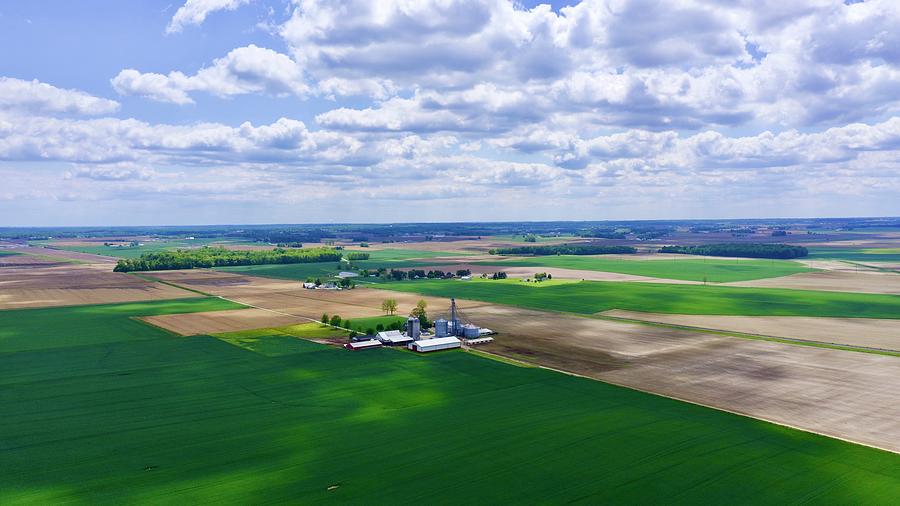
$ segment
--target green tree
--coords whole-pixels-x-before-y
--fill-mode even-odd
[[[329,320],[329,316],[327,313],[323,313],[323,314],[320,321],[324,324],[328,324]]]
[[[330,325],[337,327],[341,327],[342,320],[340,316],[336,315],[335,315],[331,317],[330,321]]]
[[[397,310],[398,305],[396,299],[386,299],[382,302],[381,307],[382,311],[389,315],[393,315]]]

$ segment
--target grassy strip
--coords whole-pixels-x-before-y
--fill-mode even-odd
[[[714,258],[698,259],[661,258],[653,260],[636,260],[614,259],[590,256],[581,256],[563,255],[516,260],[479,262],[479,265],[541,267],[545,267],[618,273],[660,278],[718,283],[741,281],[785,276],[798,273],[815,271],[797,262],[785,260],[758,260]]]
[[[525,368],[539,368],[539,365],[510,357],[487,352],[469,347],[466,351],[471,354],[513,366]]]
[[[142,274],[136,272],[128,273],[146,281],[152,282],[156,282],[177,288],[204,296],[211,297],[216,297],[215,295],[195,289],[191,288],[167,281],[156,278],[148,275]]]

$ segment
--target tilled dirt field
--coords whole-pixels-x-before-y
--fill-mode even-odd
[[[24,255],[0,257],[0,309],[10,309],[138,301],[171,299],[198,296],[191,292],[159,283],[149,282],[135,276],[112,272],[109,264],[77,264]]]
[[[194,313],[162,315],[141,318],[153,325],[166,329],[181,335],[195,335],[238,331],[269,327],[278,327],[302,323],[309,323],[306,319],[284,315],[260,309],[244,309]]]
[[[688,331],[546,313],[502,306],[466,308],[467,315],[479,324],[501,332],[483,350],[640,389],[900,452],[900,390],[896,386],[900,374],[900,360],[895,357],[752,340]]]
[[[32,255],[37,255],[49,257],[54,257],[62,259],[75,260],[84,263],[114,264],[119,260],[116,258],[91,254],[58,249],[39,247],[19,247],[11,250]]]
[[[645,321],[701,328],[796,339],[801,339],[825,343],[900,351],[900,321],[859,318],[780,317],[776,316],[756,317],[744,316],[695,315],[661,314],[621,310],[610,310],[602,315]]]
[[[474,322],[498,332],[495,342],[480,348],[485,351],[752,416],[900,452],[900,389],[895,388],[900,372],[900,360],[895,357],[752,340],[700,332],[588,318],[461,300],[462,313]],[[324,312],[348,318],[378,315],[381,301],[389,297],[398,300],[400,314],[407,314],[421,296],[366,288],[342,291],[304,290],[298,284],[211,271],[154,273],[158,277],[235,300],[314,319]],[[432,318],[439,316],[449,304],[448,299],[426,298]]]
[[[833,271],[829,270],[794,274],[788,276],[730,283],[726,283],[722,285],[754,287],[785,288],[796,289],[889,294],[900,294],[900,274],[883,272],[873,272]]]

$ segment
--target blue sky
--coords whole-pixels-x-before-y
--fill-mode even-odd
[[[211,0],[123,2],[0,1],[0,175],[0,225],[152,224],[694,218],[879,215],[900,215],[900,7],[897,2],[871,0],[850,4],[838,1],[589,0],[548,5],[500,0],[337,1],[325,0]]]

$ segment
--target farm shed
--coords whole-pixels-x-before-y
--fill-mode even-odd
[[[494,339],[490,337],[480,337],[482,338],[468,339],[466,340],[466,344],[469,345],[475,345],[486,344],[492,342],[493,342]]]
[[[382,343],[380,341],[373,339],[362,341],[347,343],[349,344],[344,345],[345,348],[351,350],[357,350],[381,347]]]
[[[419,352],[428,352],[455,348],[459,348],[461,345],[461,341],[455,337],[447,337],[427,339],[412,342],[408,346],[409,349]]]
[[[413,341],[413,338],[404,335],[399,331],[393,330],[391,331],[387,331],[379,332],[376,337],[379,341],[386,345],[402,345]]]

